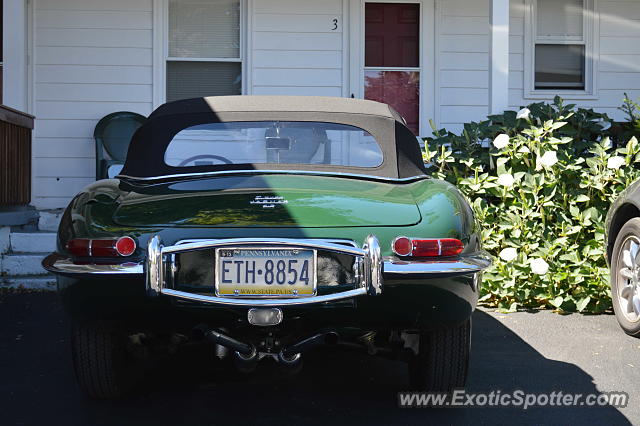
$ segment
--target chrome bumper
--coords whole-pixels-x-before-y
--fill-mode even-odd
[[[148,261],[146,275],[147,290],[150,296],[165,295],[187,300],[223,305],[242,306],[257,306],[270,307],[314,304],[334,301],[366,295],[377,295],[382,293],[382,261],[379,242],[376,237],[371,235],[366,238],[362,248],[353,247],[319,240],[289,239],[276,239],[266,238],[262,239],[242,238],[196,241],[164,247],[158,235],[150,239],[147,248]],[[330,294],[296,298],[270,298],[220,297],[203,295],[179,291],[171,288],[173,275],[172,262],[172,254],[204,249],[236,246],[257,245],[280,246],[302,249],[307,248],[351,255],[356,258],[356,288],[347,291]]]
[[[145,276],[147,292],[151,296],[164,295],[181,299],[213,304],[237,306],[257,306],[270,307],[313,304],[329,302],[361,296],[382,294],[383,275],[390,278],[394,276],[418,276],[425,275],[431,277],[478,273],[490,266],[491,262],[490,256],[484,252],[461,256],[454,260],[424,260],[406,261],[395,258],[381,258],[379,242],[375,236],[369,235],[361,248],[319,240],[279,239],[256,239],[246,238],[211,240],[199,240],[164,247],[158,235],[150,239],[147,248],[147,261],[145,265],[140,263],[98,264],[77,263],[70,259],[54,253],[43,260],[43,267],[51,273],[79,278],[96,276],[117,275]],[[211,248],[242,245],[263,245],[284,246],[295,248],[309,248],[351,255],[356,259],[357,286],[351,290],[329,294],[297,298],[267,298],[217,297],[179,291],[172,288],[173,278],[173,257],[176,253]]]

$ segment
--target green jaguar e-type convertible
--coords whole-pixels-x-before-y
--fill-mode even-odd
[[[407,361],[413,386],[425,390],[447,391],[465,385],[470,347],[470,318],[477,302],[482,270],[491,263],[487,254],[482,251],[478,227],[468,203],[451,184],[427,177],[418,141],[395,111],[381,103],[353,99],[310,97],[232,96],[191,99],[166,104],[157,109],[134,135],[123,170],[115,179],[98,181],[80,192],[68,206],[59,228],[57,250],[43,261],[45,268],[58,275],[58,286],[72,319],[72,352],[77,379],[85,393],[96,398],[118,397],[133,387],[138,366],[162,349],[178,350],[184,344],[210,345],[217,358],[230,358],[243,371],[251,370],[267,356],[286,368],[299,369],[304,353],[320,345],[331,344]]]

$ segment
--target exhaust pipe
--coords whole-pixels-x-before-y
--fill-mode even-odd
[[[329,331],[320,333],[302,340],[294,345],[284,348],[280,352],[278,356],[279,360],[285,363],[295,363],[299,361],[302,353],[318,346],[337,342],[339,335],[334,331]]]
[[[194,331],[205,339],[215,344],[220,345],[234,351],[241,355],[242,359],[249,360],[255,357],[257,353],[253,345],[242,342],[220,332],[210,329],[203,325],[195,327]]]

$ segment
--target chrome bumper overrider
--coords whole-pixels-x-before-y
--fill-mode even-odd
[[[484,252],[461,256],[454,260],[425,260],[405,261],[392,257],[382,259],[380,252],[380,246],[376,237],[371,235],[366,238],[361,248],[323,240],[303,239],[240,238],[212,240],[193,240],[170,246],[163,246],[160,237],[156,235],[149,240],[147,247],[147,261],[145,265],[140,263],[102,264],[78,263],[56,253],[50,255],[42,261],[45,269],[53,273],[76,278],[109,275],[129,275],[140,276],[145,274],[147,291],[150,296],[164,295],[187,300],[222,305],[245,306],[279,306],[302,305],[328,302],[368,295],[372,296],[381,294],[383,285],[383,274],[389,277],[397,275],[426,275],[435,276],[479,273],[491,264],[491,257]],[[309,297],[291,298],[267,298],[217,297],[180,291],[173,289],[174,261],[176,253],[212,248],[239,245],[258,245],[285,246],[293,248],[310,248],[355,256],[355,270],[357,281],[355,288],[347,291]]]

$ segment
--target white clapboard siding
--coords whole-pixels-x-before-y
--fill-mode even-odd
[[[308,68],[298,69],[284,68],[286,69],[263,68],[258,68],[254,70],[254,84],[257,86],[266,86],[270,85],[279,86],[306,86],[313,85],[317,87],[340,87],[342,80],[342,71],[339,69],[314,69]]]
[[[141,66],[123,65],[118,66],[114,65],[80,65],[60,64],[58,65],[37,65],[35,70],[39,77],[39,83],[74,83],[85,84],[89,83],[106,84],[112,83],[115,84],[121,83],[147,85],[152,84],[152,67],[148,65]]]
[[[598,40],[600,53],[597,59],[597,70],[596,81],[597,95],[595,99],[577,100],[565,96],[566,100],[586,108],[594,108],[596,111],[606,113],[614,119],[621,120],[625,118],[623,113],[617,109],[621,104],[625,92],[637,99],[640,95],[640,0],[598,0],[596,14],[599,19],[597,23],[600,35]],[[524,64],[523,53],[525,48],[523,27],[513,25],[514,22],[524,22],[524,0],[510,0],[511,10],[510,46],[510,58],[509,105],[514,109],[538,100],[524,99]]]
[[[152,0],[41,0],[34,3],[34,112],[36,116],[33,145],[33,204],[40,208],[63,208],[75,194],[95,179],[95,150],[93,131],[99,119],[112,112],[126,110],[148,115],[152,108]]]
[[[458,133],[465,122],[482,120],[488,114],[488,80],[490,39],[489,28],[489,0],[478,0],[471,2],[464,0],[447,0],[438,2],[438,25],[439,29],[437,51],[437,96],[438,108],[436,113],[439,126]]]
[[[83,3],[82,9],[97,9],[95,10],[75,10],[71,9],[51,10],[41,10],[38,6],[43,5],[50,7],[59,5],[56,1],[48,0],[37,5],[38,9],[35,18],[35,24],[36,28],[73,28],[118,29],[152,29],[152,11],[120,11],[108,10],[113,7],[109,2],[103,1],[89,0]]]
[[[262,14],[287,13],[296,14],[312,14],[316,15],[329,14],[342,14],[342,0],[303,1],[297,0],[261,0],[254,2],[254,12]]]
[[[251,86],[248,91],[253,94],[308,95],[340,96],[344,95],[345,71],[343,61],[345,39],[343,35],[343,0],[332,0],[319,2],[314,0],[265,0],[253,3],[251,44],[252,48],[249,52],[251,68]]]
[[[258,86],[254,88],[253,94],[258,95],[274,95],[297,96],[333,96],[338,97],[342,96],[342,87],[322,87],[314,86],[310,87],[300,86]]]
[[[107,108],[113,111],[129,111],[141,114],[146,116],[149,107],[147,102],[111,102],[107,101],[97,102],[81,102],[61,101],[57,100],[53,101],[46,101],[42,100],[37,103],[37,116],[39,119],[54,120],[91,120],[95,122],[103,117],[105,109]]]
[[[60,152],[65,151],[65,158],[85,158],[93,161],[95,150],[95,144],[93,138],[47,138],[41,137],[34,140],[32,146],[34,161],[45,158],[50,159],[54,162],[60,157]]]

